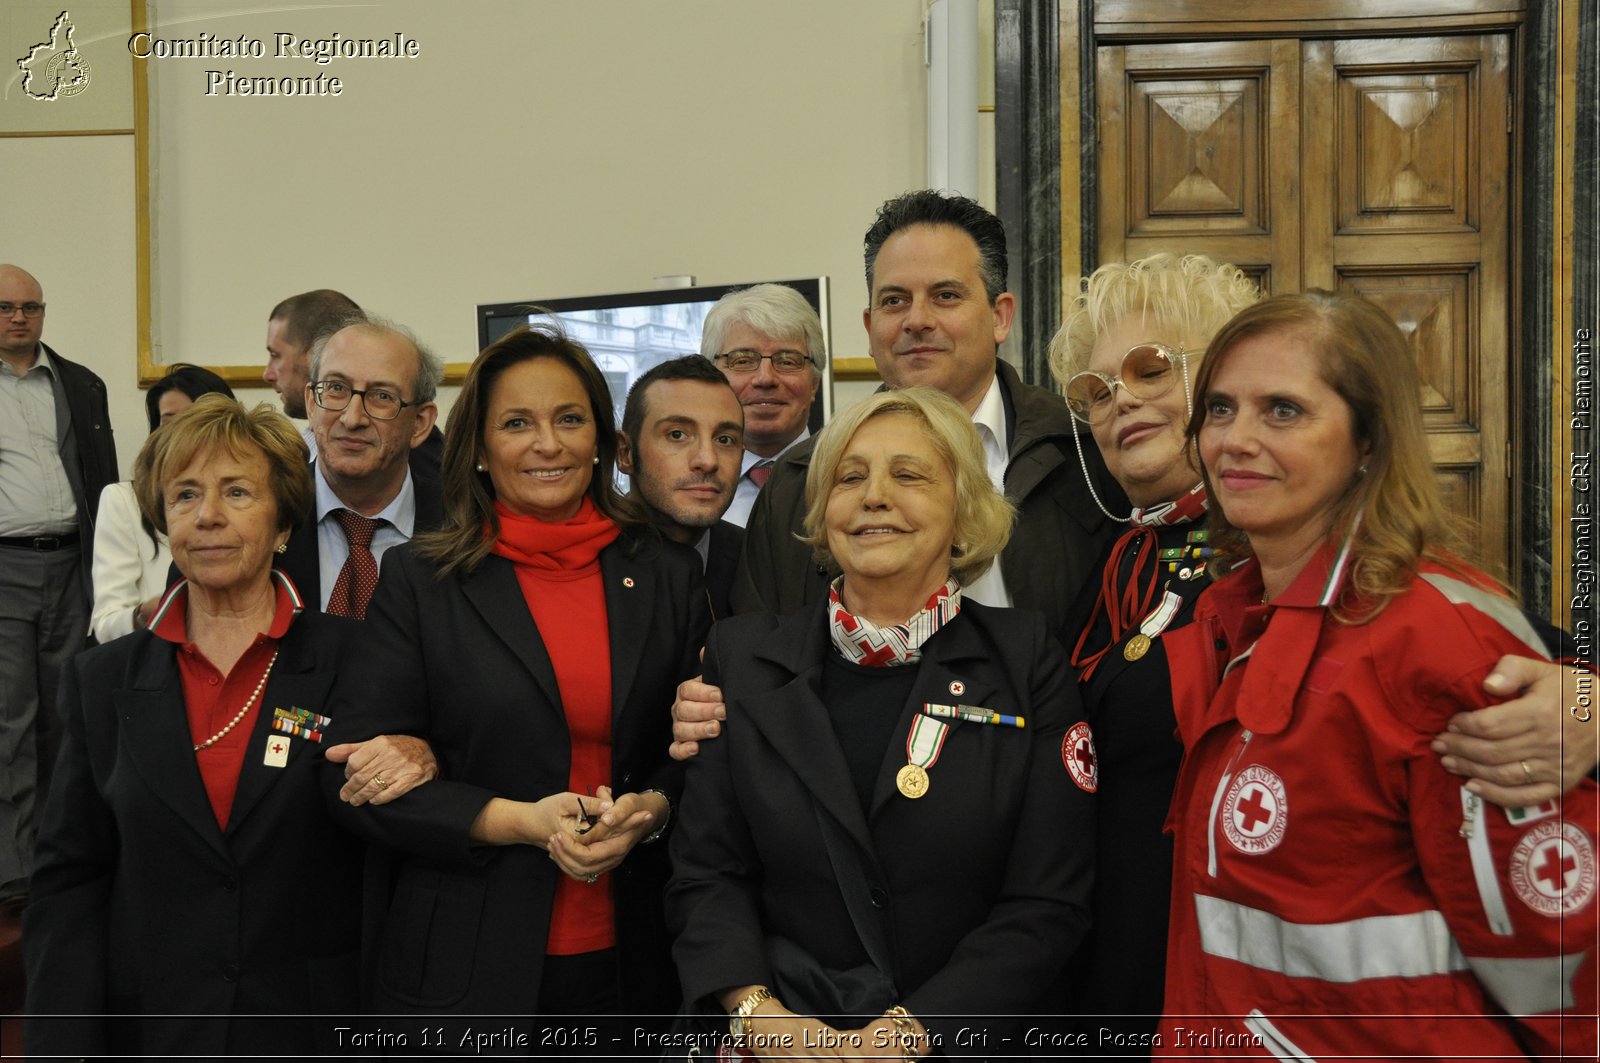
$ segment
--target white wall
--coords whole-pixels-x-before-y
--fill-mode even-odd
[[[450,361],[469,361],[476,350],[473,307],[482,302],[648,288],[656,275],[691,273],[703,284],[824,273],[833,279],[835,356],[864,357],[860,240],[878,202],[923,183],[925,87],[921,0],[479,0],[388,0],[380,5],[303,4],[277,9],[219,0],[149,0],[149,22],[157,37],[259,37],[272,53],[273,35],[381,37],[400,31],[421,43],[417,60],[149,59],[157,360],[260,365],[267,312],[284,295],[327,285],[413,327]],[[145,434],[141,392],[136,387],[132,146],[127,137],[0,139],[0,179],[7,189],[26,188],[37,212],[13,211],[0,255],[38,273],[51,308],[45,338],[107,379],[124,470]],[[345,85],[339,98],[207,97],[207,69],[232,69],[243,76],[334,75]],[[835,393],[846,404],[872,387],[850,383]],[[264,387],[241,395],[248,401],[274,398]]]

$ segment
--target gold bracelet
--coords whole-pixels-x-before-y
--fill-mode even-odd
[[[896,1005],[885,1011],[885,1017],[890,1019],[899,1039],[903,1059],[908,1062],[918,1059],[917,1046],[918,1038],[912,1016],[903,1005]]]
[[[774,994],[765,986],[758,986],[740,1000],[730,1014],[730,1032],[736,1039],[748,1038],[751,1032],[751,1018],[755,1008],[767,1000],[774,998]]]

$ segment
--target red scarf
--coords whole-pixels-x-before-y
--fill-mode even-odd
[[[1126,632],[1136,627],[1149,612],[1158,581],[1159,565],[1156,560],[1157,529],[1193,521],[1205,516],[1207,497],[1202,483],[1174,501],[1145,509],[1135,508],[1130,517],[1133,526],[1116,541],[1103,571],[1101,593],[1072,653],[1071,664],[1080,669],[1080,682],[1088,682],[1105,653],[1120,642]],[[1102,612],[1109,620],[1111,641],[1094,652],[1085,652],[1085,646]],[[1127,587],[1118,587],[1118,573],[1129,550],[1137,550]]]
[[[500,534],[490,551],[517,564],[549,571],[569,571],[584,568],[594,563],[600,552],[620,535],[620,526],[599,512],[590,497],[585,494],[577,514],[567,520],[550,522],[514,513],[499,503],[495,502],[495,511],[500,523]]]

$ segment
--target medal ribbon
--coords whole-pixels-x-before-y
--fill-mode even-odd
[[[920,713],[915,717],[907,739],[907,751],[908,763],[915,764],[927,770],[937,762],[949,730],[949,724]]]
[[[1134,509],[1131,519],[1134,525],[1116,541],[1103,572],[1101,594],[1073,650],[1070,664],[1080,669],[1079,682],[1087,682],[1107,652],[1121,641],[1123,637],[1149,609],[1154,597],[1159,571],[1155,555],[1157,551],[1157,528],[1173,526],[1202,518],[1206,511],[1208,498],[1201,483],[1175,501],[1146,509]],[[1085,652],[1085,645],[1102,613],[1108,619],[1111,637],[1106,645],[1093,652]],[[1119,585],[1118,575],[1128,553],[1136,549],[1125,588]]]
[[[1140,626],[1140,633],[1152,639],[1165,630],[1183,604],[1183,597],[1168,589],[1164,594],[1162,601]]]

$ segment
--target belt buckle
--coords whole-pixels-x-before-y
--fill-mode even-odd
[[[47,552],[59,550],[62,545],[62,536],[57,535],[32,536],[33,549],[37,552]]]

